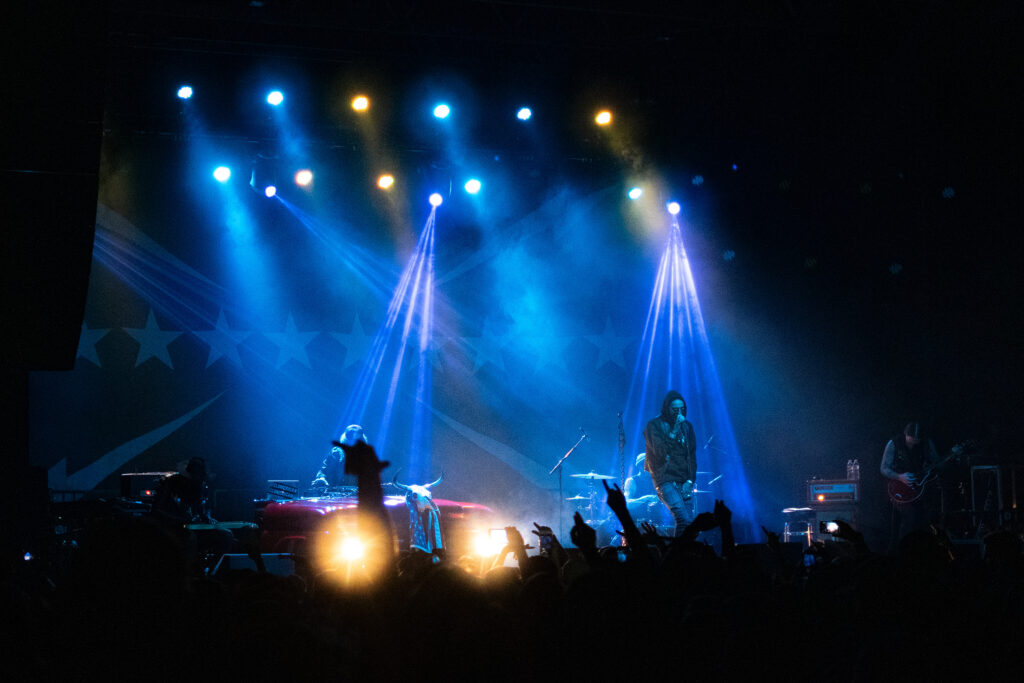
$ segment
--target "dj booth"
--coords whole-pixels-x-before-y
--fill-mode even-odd
[[[358,535],[358,501],[355,489],[345,487],[312,496],[289,499],[256,501],[256,522],[262,530],[260,548],[263,553],[281,553],[312,554],[341,537]],[[474,542],[495,524],[493,511],[485,505],[434,498],[434,503],[439,507],[442,538],[448,555],[456,557],[473,552]],[[409,514],[404,495],[385,495],[384,501],[397,541],[398,549],[409,549]]]

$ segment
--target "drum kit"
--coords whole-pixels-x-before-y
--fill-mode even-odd
[[[585,494],[577,494],[564,500],[573,504],[578,512],[584,515],[586,524],[596,528],[607,525],[611,517],[604,509],[605,501],[596,482],[615,480],[614,476],[600,474],[592,471],[584,474],[571,474],[571,478],[582,480],[587,483],[587,490]],[[659,519],[662,506],[660,502],[655,499],[642,506],[646,512],[635,511],[630,507],[636,523],[648,522],[662,527],[664,519]],[[709,486],[721,479],[721,475],[715,477],[713,472],[698,471],[698,481],[705,477],[710,478],[705,486]],[[712,493],[711,490],[694,489],[693,494],[698,495]]]

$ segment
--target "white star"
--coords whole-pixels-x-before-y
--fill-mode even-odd
[[[626,368],[623,352],[633,339],[632,337],[617,337],[609,316],[606,320],[605,329],[601,335],[587,335],[586,339],[599,348],[599,356],[596,367],[598,369],[608,362],[613,362],[621,367]]]
[[[98,366],[102,366],[94,345],[109,333],[110,329],[89,329],[83,321],[76,359],[84,358]]]
[[[151,357],[155,357],[168,367],[173,369],[173,365],[166,346],[183,333],[179,331],[166,331],[161,329],[156,322],[152,309],[150,309],[145,328],[124,328],[126,332],[140,344],[135,367],[139,366]]]
[[[251,331],[231,330],[227,323],[223,309],[221,308],[215,329],[194,331],[192,332],[210,347],[206,369],[222,357],[226,357],[240,368],[242,364],[237,348],[238,344],[251,335]]]
[[[347,349],[342,369],[346,369],[352,365],[364,361],[372,348],[374,337],[367,335],[364,330],[358,315],[356,315],[350,333],[330,333]]]
[[[298,332],[292,314],[289,313],[285,332],[279,333],[264,333],[279,349],[278,359],[275,367],[279,368],[290,359],[293,358],[305,365],[307,368],[311,368],[305,348],[308,344],[320,332]]]

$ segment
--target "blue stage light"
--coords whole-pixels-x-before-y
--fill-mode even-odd
[[[223,166],[218,166],[213,172],[213,177],[219,182],[224,183],[228,181],[231,176],[231,171],[229,167]]]
[[[283,92],[276,90],[270,92],[267,96],[267,102],[273,106],[277,106],[281,104],[284,99]]]
[[[264,191],[266,197],[270,198],[275,196],[277,191],[276,187],[273,185],[268,185]]]
[[[193,94],[193,90],[189,85],[184,85],[179,88],[177,92],[177,96],[182,99],[189,99]]]
[[[678,202],[672,201],[667,204],[667,209],[670,214],[675,215],[679,214],[681,207]]]
[[[450,112],[450,107],[446,104],[442,103],[435,106],[433,112],[434,116],[440,119],[443,119],[449,116]]]
[[[437,207],[441,205],[443,201],[443,197],[438,193],[432,193],[429,198],[429,202],[432,206]]]
[[[643,192],[642,188],[638,187],[632,187],[628,192],[628,197],[632,200],[637,200],[642,196]]]
[[[481,190],[482,184],[479,180],[474,178],[469,180],[465,183],[464,188],[467,193],[475,195]]]
[[[519,120],[526,121],[532,117],[532,113],[531,109],[527,107],[522,107],[517,113],[517,117]]]

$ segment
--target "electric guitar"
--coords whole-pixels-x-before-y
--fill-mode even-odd
[[[922,497],[928,484],[935,479],[935,471],[947,462],[963,453],[966,442],[953,446],[949,454],[915,476],[915,482],[911,484],[906,484],[897,479],[890,479],[887,485],[887,493],[890,500],[896,505],[913,503]]]

